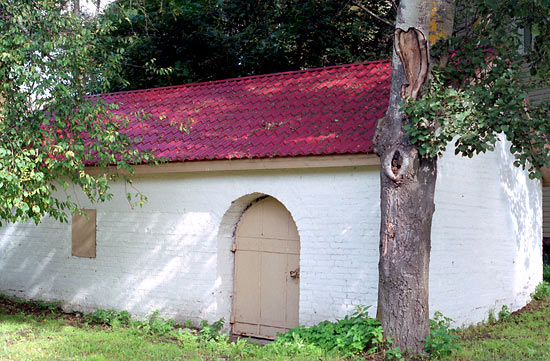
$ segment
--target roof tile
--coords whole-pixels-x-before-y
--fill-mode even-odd
[[[372,140],[377,120],[384,115],[388,102],[391,77],[391,63],[386,60],[321,68],[151,89],[96,95],[108,103],[117,103],[120,107],[112,112],[127,118],[131,119],[128,128],[123,130],[127,135],[141,138],[138,149],[148,150],[171,161],[252,158],[369,153],[373,152]],[[137,116],[137,112],[147,116]],[[187,131],[179,128],[185,126]]]

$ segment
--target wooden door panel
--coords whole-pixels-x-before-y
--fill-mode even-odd
[[[259,333],[264,336],[261,337],[269,339],[275,339],[278,332],[279,333],[284,333],[289,330],[287,328],[275,327],[260,325],[259,328]]]
[[[260,331],[260,325],[258,324],[249,324],[241,322],[234,322],[232,330],[233,334],[236,334],[246,336],[256,336],[261,334]]]
[[[246,211],[238,224],[236,233],[243,236],[255,237],[262,234],[262,224],[261,220],[262,216],[262,209],[257,207],[257,203],[250,208],[257,208],[255,211],[251,212]]]
[[[279,202],[272,198],[268,198],[261,202],[262,204],[262,235],[267,238],[284,239],[289,239],[289,222],[290,214]]]
[[[286,257],[288,257],[288,265],[286,279],[287,298],[286,299],[286,322],[285,327],[289,329],[297,327],[299,323],[298,317],[299,307],[299,255],[290,254]],[[292,277],[290,273],[297,270],[298,274],[296,277]]]
[[[243,236],[238,238],[236,242],[237,249],[240,251],[258,251],[262,241],[262,239],[257,237],[245,236]]]
[[[257,291],[260,281],[260,259],[257,252],[242,251],[235,253],[235,261],[239,266],[238,272],[236,272],[235,282],[234,303],[234,318],[242,322],[259,324],[260,320],[260,295]]]
[[[286,261],[287,255],[278,253],[263,253],[261,253],[261,267],[260,292],[260,301],[261,325],[270,326],[285,327],[286,287],[286,272],[287,266]]]
[[[290,214],[283,205],[274,199],[269,197],[258,202],[245,211],[236,230],[235,273],[233,321],[233,333],[242,335],[273,339],[278,332],[284,332],[291,328],[298,326],[299,298],[299,276],[292,277],[290,272],[299,270],[299,252],[300,246],[297,228]]]

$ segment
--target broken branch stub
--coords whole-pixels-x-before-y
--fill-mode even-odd
[[[401,95],[406,103],[408,98],[416,100],[420,91],[426,80],[429,72],[429,58],[427,42],[425,36],[420,30],[411,27],[407,31],[397,28],[394,33],[395,37],[395,49],[403,65],[408,84],[404,84],[402,87]]]
[[[408,149],[404,149],[403,147],[394,147],[391,151],[387,152],[383,158],[381,165],[385,175],[394,182],[398,184],[404,180],[411,169],[412,163],[416,154],[416,149],[412,148]]]

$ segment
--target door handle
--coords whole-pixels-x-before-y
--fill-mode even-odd
[[[298,268],[294,270],[291,270],[290,273],[290,277],[293,278],[299,278],[300,276],[300,269]]]

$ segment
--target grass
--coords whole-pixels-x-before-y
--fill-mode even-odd
[[[0,360],[200,360],[322,360],[326,361],[347,360],[337,352],[327,352],[317,347],[299,342],[288,344],[272,344],[266,347],[243,341],[229,342],[227,336],[202,333],[195,329],[180,326],[167,332],[155,332],[154,323],[163,326],[162,319],[150,323],[130,321],[126,326],[112,326],[96,321],[92,317],[75,314],[64,314],[55,304],[23,301],[0,296]],[[475,360],[550,360],[550,298],[544,298],[532,302],[523,309],[510,314],[506,311],[499,314],[506,320],[469,327],[457,333],[460,352],[446,359],[466,361]],[[367,356],[366,360],[384,360],[383,353]]]
[[[11,315],[0,318],[0,359],[6,360],[133,360],[148,359],[152,360],[185,359],[198,359],[192,350],[187,350],[174,343],[154,343],[142,336],[132,335],[128,332],[120,331],[116,329],[107,330],[91,329],[85,329],[67,325],[58,320],[46,320],[41,322],[21,315]]]
[[[177,328],[162,334],[156,334],[148,327],[143,327],[144,322],[136,322],[126,326],[108,326],[88,321],[91,319],[77,314],[63,314],[59,308],[49,304],[25,302],[0,296],[0,360],[85,360],[89,361],[108,360],[245,360],[249,359],[260,360],[343,360],[338,353],[328,353],[312,345],[297,344],[286,347],[277,346],[265,347],[242,340],[229,343],[226,335],[212,337],[193,329]]]
[[[0,319],[0,360],[7,360],[159,360],[225,360],[232,359],[236,360],[245,359],[284,360],[292,359],[299,360],[307,360],[316,359],[320,356],[330,360],[338,360],[337,356],[327,356],[310,349],[301,354],[294,354],[294,352],[264,352],[262,347],[249,344],[245,345],[241,344],[214,341],[201,343],[191,336],[177,341],[139,334],[130,329],[125,329],[118,327],[104,329],[98,326],[81,328],[68,325],[63,321],[48,319],[41,321],[22,315],[3,315]]]
[[[485,361],[494,360],[504,361],[509,360],[550,360],[550,298],[533,301],[521,310],[513,313],[506,321],[502,321],[491,324],[486,324],[470,327],[458,333],[460,339],[459,344],[462,350],[458,355],[451,359],[466,361],[475,360]]]

